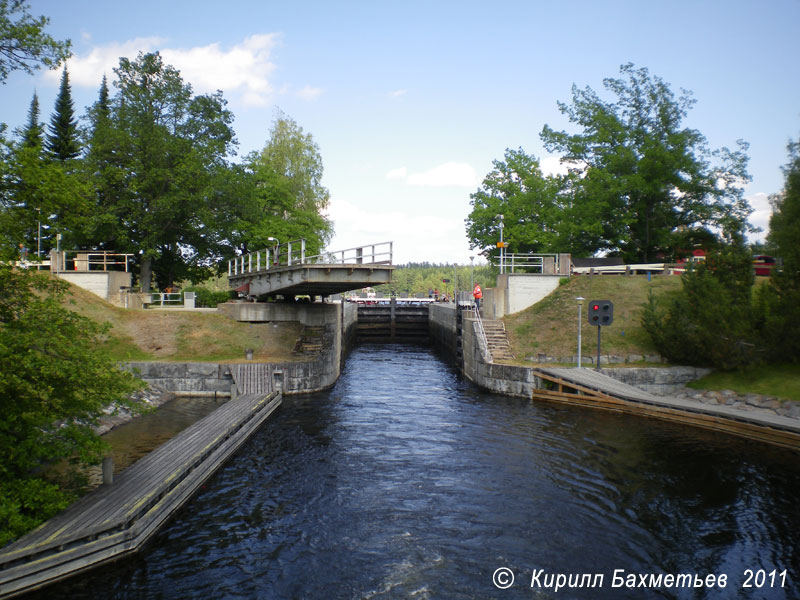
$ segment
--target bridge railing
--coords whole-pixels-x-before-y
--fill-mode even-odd
[[[499,257],[494,259],[499,267],[500,266],[502,272],[510,273],[514,273],[518,270],[542,274],[550,272],[555,273],[561,272],[560,255],[556,254],[509,253],[504,255],[502,265]]]
[[[393,242],[384,242],[358,247],[332,252],[327,252],[317,255],[308,257],[307,262],[315,264],[392,264],[393,254]]]
[[[287,242],[273,247],[242,255],[228,261],[228,277],[232,276],[268,270],[279,267],[294,266],[305,264],[392,264],[393,242],[385,242],[338,251],[306,256],[306,247],[304,238]]]

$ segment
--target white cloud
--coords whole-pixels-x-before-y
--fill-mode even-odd
[[[113,68],[118,67],[120,57],[135,58],[139,52],[149,52],[154,50],[165,43],[166,39],[156,37],[138,38],[121,43],[116,43],[93,48],[88,54],[83,56],[76,54],[67,62],[71,86],[99,88],[103,75],[107,76],[109,81],[113,80]],[[61,75],[61,70],[45,72],[44,77],[55,85],[59,83]]]
[[[394,169],[390,170],[386,175],[386,179],[393,180],[405,180],[407,176],[407,167],[401,167]]]
[[[196,93],[212,93],[219,89],[228,97],[238,94],[246,105],[266,105],[274,91],[269,79],[276,67],[270,59],[271,52],[278,41],[278,34],[258,34],[247,37],[240,43],[224,50],[218,43],[185,49],[165,47],[167,40],[155,37],[138,38],[122,43],[95,47],[86,55],[75,54],[68,62],[71,83],[75,86],[98,87],[104,74],[113,81],[113,68],[118,66],[120,56],[135,59],[139,52],[150,52],[158,50],[166,63],[178,69],[185,82],[189,82]],[[320,91],[307,85],[299,94],[307,96],[318,95]],[[46,77],[57,84],[61,72],[49,72]]]
[[[408,174],[406,167],[394,168],[385,175],[387,179],[405,181],[408,185],[427,187],[465,187],[469,188],[476,187],[478,183],[478,178],[475,171],[468,163],[447,162],[424,172]]]
[[[335,235],[329,246],[328,250],[335,251],[376,243],[393,241],[394,264],[428,261],[465,264],[468,262],[469,250],[464,232],[463,220],[455,218],[446,218],[430,215],[405,213],[397,211],[380,212],[379,210],[365,209],[350,202],[333,198],[329,207],[329,217],[335,222]]]
[[[762,229],[761,231],[750,236],[751,241],[762,241],[765,239],[769,229],[769,220],[772,213],[772,208],[769,202],[769,195],[762,192],[746,196],[746,198],[754,210],[748,219],[751,224]]]
[[[315,88],[307,85],[296,93],[301,98],[307,100],[313,100],[324,92],[321,88]]]
[[[388,95],[391,98],[398,98],[403,96],[407,94],[409,90],[405,89],[400,89],[389,92]]]
[[[566,175],[569,168],[585,168],[586,164],[581,161],[573,162],[569,161],[563,162],[560,156],[551,155],[545,157],[540,160],[540,168],[544,176],[555,175]]]

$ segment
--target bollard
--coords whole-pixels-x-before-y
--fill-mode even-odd
[[[102,464],[102,468],[103,484],[107,485],[111,485],[113,482],[113,459],[111,456],[103,457]]]

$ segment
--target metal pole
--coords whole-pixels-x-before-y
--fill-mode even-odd
[[[597,341],[597,355],[596,370],[599,371],[600,369],[600,359],[601,337],[601,326],[598,325],[597,328],[598,328]]]

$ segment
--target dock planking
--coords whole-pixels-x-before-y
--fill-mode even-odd
[[[225,404],[171,439],[121,473],[111,485],[104,485],[89,493],[64,511],[22,538],[0,550],[0,598],[7,598],[44,586],[138,550],[191,496],[259,427],[281,403],[280,393],[274,392],[268,394],[253,394],[241,396]]]
[[[755,412],[747,412],[724,405],[706,405],[679,398],[654,395],[616,380],[604,374],[585,368],[535,368],[533,373],[544,383],[533,392],[533,398],[537,399],[654,417],[664,420],[692,425],[758,440],[792,449],[800,449],[800,420],[782,416]]]

